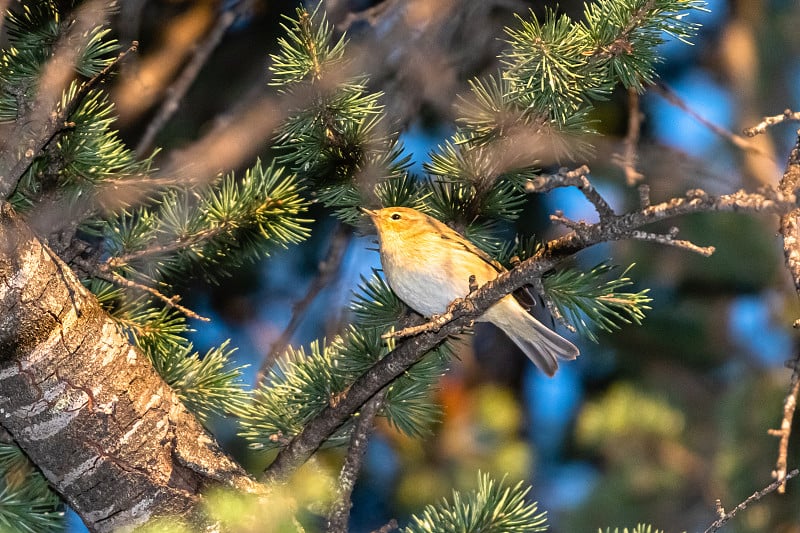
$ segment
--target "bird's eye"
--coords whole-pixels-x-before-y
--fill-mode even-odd
[[[393,213],[390,218],[393,220],[399,220],[401,219],[401,215],[398,213]]]

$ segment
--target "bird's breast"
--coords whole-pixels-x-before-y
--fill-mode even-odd
[[[475,255],[467,252],[453,251],[446,253],[436,248],[428,249],[420,242],[419,246],[405,247],[400,250],[381,250],[381,260],[388,283],[400,299],[417,312],[427,317],[445,312],[449,304],[454,300],[465,296],[469,293],[470,285],[469,280],[471,275],[475,275],[477,284],[482,284],[496,276],[496,272],[487,264]]]

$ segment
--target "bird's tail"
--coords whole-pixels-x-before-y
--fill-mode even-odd
[[[503,330],[506,334],[527,356],[534,364],[549,376],[553,376],[558,367],[558,359],[573,360],[579,356],[579,349],[569,341],[545,326],[519,306],[511,320],[490,320]]]

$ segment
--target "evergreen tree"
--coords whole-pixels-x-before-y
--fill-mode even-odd
[[[359,207],[408,206],[426,212],[455,228],[512,273],[496,287],[477,289],[469,298],[479,311],[512,291],[530,291],[543,301],[562,325],[597,343],[597,330],[611,332],[624,323],[641,323],[651,303],[647,289],[629,293],[635,271],[602,263],[587,271],[563,263],[563,258],[602,240],[639,239],[689,246],[669,235],[643,234],[640,225],[683,213],[680,206],[660,212],[617,215],[594,190],[585,173],[542,171],[554,162],[579,161],[592,151],[597,126],[592,107],[620,86],[642,93],[655,80],[659,48],[668,36],[689,41],[697,29],[689,15],[704,6],[697,0],[598,0],[587,4],[580,21],[556,12],[522,14],[509,30],[497,73],[470,81],[470,94],[459,97],[455,132],[430,153],[421,176],[411,171],[411,159],[385,115],[381,96],[347,56],[347,37],[336,37],[322,10],[299,10],[285,22],[278,52],[271,56],[272,84],[292,107],[274,137],[275,157],[200,183],[158,179],[154,154],[141,158],[132,152],[114,130],[114,109],[102,86],[126,54],[104,26],[108,13],[87,12],[79,2],[23,3],[5,17],[9,43],[0,56],[0,119],[7,124],[0,159],[0,277],[9,288],[0,291],[0,369],[27,386],[0,406],[18,422],[2,425],[8,433],[0,452],[3,484],[0,525],[27,531],[60,530],[65,500],[93,530],[107,531],[170,515],[188,527],[217,522],[236,530],[237,520],[213,508],[246,505],[251,519],[257,506],[281,508],[290,497],[256,482],[220,450],[202,427],[213,414],[234,418],[252,450],[280,449],[265,478],[274,483],[287,479],[319,446],[347,446],[349,451],[327,519],[329,531],[346,531],[350,497],[364,445],[377,416],[409,437],[425,439],[440,414],[430,392],[452,361],[451,337],[469,333],[470,312],[464,306],[411,340],[396,336],[398,330],[426,323],[397,298],[379,271],[361,281],[351,303],[353,321],[333,338],[287,349],[252,391],[247,388],[229,340],[201,355],[188,339],[188,318],[202,318],[179,302],[188,273],[213,282],[279,247],[296,246],[310,235],[312,202],[357,231],[370,231]],[[460,493],[415,515],[404,531],[544,531],[547,519],[526,499],[530,488],[480,475],[475,492]],[[599,212],[596,236],[588,224],[559,219],[576,233],[549,243],[508,234],[530,194],[563,186],[577,186]],[[40,315],[14,310],[31,296],[10,281],[23,272],[30,284],[43,283],[65,271],[53,309],[38,310],[50,317],[49,330],[21,323]],[[135,440],[146,453],[148,440],[158,437],[158,449],[169,442],[168,479],[157,478],[162,464],[149,456],[131,457],[114,443]],[[80,362],[50,369],[36,365],[57,323],[66,353]],[[107,359],[132,364],[141,356],[147,368],[116,383],[92,381],[92,373],[102,377]],[[116,474],[146,472],[151,484],[125,486],[133,492],[112,505],[96,491],[117,495],[122,491],[105,467]],[[93,435],[111,418],[119,418],[117,441],[95,441]],[[64,446],[67,469],[55,471],[54,447],[38,448],[45,438]],[[209,507],[201,511],[200,494],[212,487],[235,488],[235,495],[208,496]],[[26,264],[18,249],[49,258],[57,267]],[[723,209],[726,200],[702,198],[694,206]],[[66,421],[73,411],[84,411],[80,431]],[[130,413],[112,398],[130,395]],[[37,406],[45,418],[22,419]],[[297,526],[302,518],[281,516],[279,520]],[[75,480],[93,475],[91,490]],[[772,199],[771,209],[786,209],[787,203]],[[154,411],[164,411],[160,419],[142,422]],[[38,222],[44,212],[58,213],[43,224]],[[153,430],[138,438],[139,424]],[[75,333],[74,323],[90,330]]]

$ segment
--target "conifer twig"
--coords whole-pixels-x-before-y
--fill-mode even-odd
[[[374,420],[384,403],[385,393],[381,392],[365,403],[360,411],[351,435],[348,449],[345,461],[340,472],[336,498],[328,520],[327,533],[345,533],[349,531],[348,526],[352,492],[362,464],[365,453],[369,435],[374,425]]]
[[[211,54],[217,47],[228,30],[237,19],[237,12],[231,9],[225,9],[221,14],[203,42],[195,48],[193,55],[177,78],[166,91],[166,97],[153,118],[150,122],[136,147],[135,152],[140,155],[150,150],[157,135],[178,109],[180,101],[182,100]],[[240,5],[248,2],[241,1]]]
[[[786,108],[782,114],[764,117],[762,121],[755,126],[743,130],[743,134],[748,137],[753,137],[757,135],[765,133],[768,128],[788,120],[795,121],[800,120],[800,112],[794,112],[790,109]]]
[[[639,103],[639,94],[633,86],[628,89],[628,128],[626,136],[623,142],[623,153],[613,153],[610,161],[624,171],[627,185],[631,186],[636,184],[644,178],[643,174],[637,171],[636,166],[638,158],[637,149],[643,116]]]
[[[262,362],[258,373],[257,384],[263,378],[278,356],[287,346],[289,341],[304,317],[306,312],[316,297],[335,277],[341,268],[344,255],[350,242],[351,232],[344,224],[339,222],[332,235],[328,250],[323,260],[319,263],[317,275],[309,286],[304,296],[293,305],[291,318],[279,337],[272,345],[269,352]]]
[[[106,78],[117,65],[129,54],[135,52],[138,48],[138,41],[133,41],[127,50],[122,52],[96,75],[81,84],[73,98],[65,105],[60,107],[57,112],[53,111],[40,131],[24,151],[20,151],[21,155],[5,176],[0,175],[0,198],[5,198],[15,189],[17,184],[36,158],[41,154],[42,150],[56,138],[59,133],[70,127],[68,120],[89,93],[93,89]]]
[[[715,134],[731,143],[734,146],[744,151],[753,153],[767,158],[772,159],[771,155],[742,136],[732,132],[712,122],[693,109],[669,87],[663,83],[659,83],[654,86],[657,94],[663,97],[666,101],[682,110],[698,122]]]
[[[713,533],[717,531],[740,511],[744,510],[752,503],[760,500],[767,495],[777,490],[784,485],[786,481],[800,474],[800,470],[794,469],[783,478],[776,481],[751,495],[727,513],[722,506],[720,501],[716,500],[718,519],[711,524],[703,533]]]

